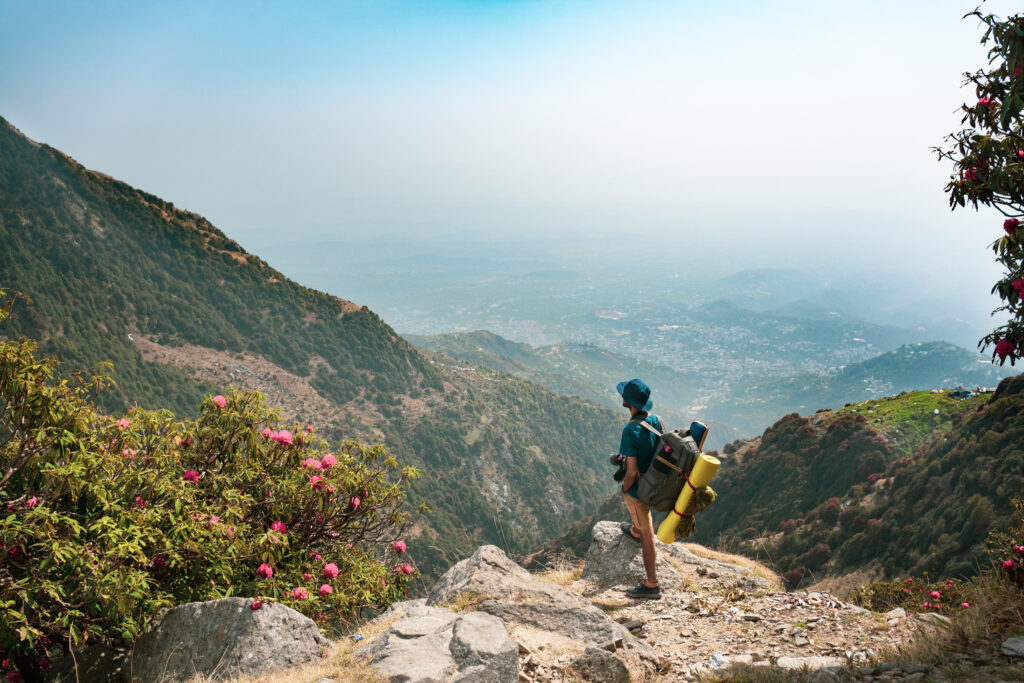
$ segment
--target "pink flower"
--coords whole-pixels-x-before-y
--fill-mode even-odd
[[[47,658],[42,658],[37,662],[37,666],[42,670],[47,670],[52,667],[52,662]]]
[[[277,432],[273,432],[270,437],[270,439],[282,445],[291,445],[293,442],[293,436],[291,432],[287,430],[282,430]]]
[[[320,597],[324,597],[333,593],[333,589],[329,584],[324,584],[320,586],[318,593],[319,592]]]
[[[1015,545],[1014,548],[1019,554],[1024,555],[1024,546],[1020,545]]]
[[[970,607],[969,603],[965,602],[963,602],[962,601],[961,606],[963,609],[967,609]]]
[[[273,433],[269,428],[265,428],[261,431],[261,435],[267,438],[270,438],[273,434]]]
[[[397,572],[398,571],[407,575],[411,575],[413,572],[413,567],[407,563],[395,568]]]
[[[274,522],[270,525],[270,530],[283,534],[287,533],[287,529],[286,525],[282,522],[278,520]]]
[[[217,395],[212,398],[211,401],[219,407],[223,409],[226,405],[226,399],[222,395]]]
[[[1024,279],[1017,279],[1012,282],[1011,286],[1017,291],[1019,299],[1024,300]]]
[[[135,499],[135,503],[136,507],[141,508],[145,507],[145,500],[140,496],[136,496]]]
[[[1004,230],[1008,235],[1012,235],[1018,227],[1020,223],[1019,219],[1013,218],[1007,218],[1003,224]]]
[[[349,507],[354,510],[358,509],[361,503],[360,497],[351,497],[349,503]]]
[[[406,544],[402,541],[398,541],[394,543],[394,550],[399,553],[406,551]]]
[[[33,496],[24,502],[24,508],[32,508],[36,506],[38,502],[37,497]]]
[[[1016,155],[1017,153],[1018,158],[1024,159],[1024,150],[1017,150]]]
[[[216,516],[211,516],[209,520],[210,525],[217,524],[220,522],[220,518]]]
[[[994,103],[992,99],[993,98],[985,96],[987,97],[982,97],[977,101],[977,106],[988,106]]]
[[[183,474],[183,479],[188,482],[194,483],[198,482],[199,478],[198,473],[194,470],[189,469]]]
[[[262,563],[258,568],[256,572],[258,576],[262,578],[267,579],[271,578],[273,574],[273,570],[270,565],[266,563]]]
[[[302,462],[303,466],[307,468],[317,470],[321,468],[321,462],[313,458],[308,458]]]
[[[301,587],[296,587],[291,592],[293,597],[298,600],[306,600],[308,597],[308,593],[306,589]]]
[[[315,490],[321,490],[323,487],[323,478],[318,475],[313,475],[309,480],[311,487]]]
[[[310,551],[309,556],[313,559],[318,561],[322,559],[322,558],[321,554],[315,551]]]
[[[254,611],[259,609],[263,606],[263,602],[259,600],[254,600],[250,605],[250,609]]]
[[[1015,567],[1015,563],[1013,559],[1007,559],[1007,560],[1003,562],[1003,568],[1007,570],[1011,570]]]
[[[17,672],[13,671],[7,674],[7,681],[10,683],[19,683],[22,679],[21,674]]]
[[[305,580],[309,580],[313,578],[312,574],[307,572],[303,572],[303,577]]]
[[[121,418],[115,422],[115,427],[121,430],[127,430],[130,426],[130,421],[126,418]]]
[[[152,559],[151,564],[154,570],[159,571],[166,567],[166,562],[165,558],[161,555],[157,554]]]
[[[973,181],[977,180],[979,176],[978,171],[979,171],[978,167],[970,167],[963,172],[964,179],[968,181]]]
[[[324,577],[329,579],[333,579],[337,578],[339,574],[339,570],[335,563],[329,563],[325,565],[322,571]]]
[[[313,427],[309,425],[305,427],[306,432],[311,433],[313,432]]]
[[[998,342],[995,347],[995,353],[999,356],[1001,360],[1005,360],[1007,356],[1013,354],[1016,349],[1015,344],[1009,340],[1004,338]]]
[[[931,598],[936,599],[936,600],[941,599],[941,593],[937,591],[931,591],[930,596]]]
[[[321,464],[323,467],[330,468],[336,466],[338,461],[336,457],[330,454],[326,454],[321,460]]]
[[[224,537],[228,537],[233,536],[234,532],[234,528],[232,527],[226,527],[222,532],[222,536]]]

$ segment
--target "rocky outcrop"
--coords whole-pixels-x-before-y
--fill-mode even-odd
[[[368,658],[377,674],[391,683],[514,683],[518,680],[519,662],[517,645],[510,638],[504,623],[496,617],[480,612],[455,613],[451,610],[429,606],[422,600],[396,604],[377,620],[384,622],[395,620],[374,642],[356,651],[355,656]]]
[[[124,666],[126,679],[140,683],[187,680],[199,673],[212,680],[248,675],[255,676],[282,668],[299,666],[319,659],[330,646],[314,622],[293,609],[278,603],[267,603],[254,610],[252,600],[240,598],[227,598],[213,601],[190,603],[162,611],[147,632],[138,639]]]
[[[542,663],[556,654],[563,658],[583,654],[588,647],[612,652],[640,679],[654,670],[657,655],[650,645],[635,638],[630,632],[577,592],[534,576],[514,562],[495,546],[482,546],[469,558],[458,563],[441,577],[427,597],[427,605],[441,606],[472,602],[478,610],[502,619],[523,651],[534,654]]]
[[[592,529],[592,541],[586,556],[586,562],[582,578],[603,589],[619,586],[633,586],[644,580],[644,573],[640,545],[623,535],[618,522],[600,521]],[[699,557],[678,543],[666,544],[656,540],[658,578],[663,588],[678,588],[684,585],[684,568],[697,569],[699,573],[732,582],[739,581],[749,589],[767,590],[773,588],[771,583],[741,566],[718,560]]]

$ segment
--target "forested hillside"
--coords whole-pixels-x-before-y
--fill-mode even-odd
[[[720,495],[716,504],[700,515],[695,541],[720,543],[771,561],[792,585],[857,568],[888,575],[929,573],[934,576],[973,576],[985,564],[981,546],[990,529],[1006,526],[1014,511],[1011,501],[1024,490],[1024,375],[1003,380],[996,392],[958,401],[945,392],[915,392],[806,416],[786,415],[755,441],[734,443],[726,448],[725,461],[713,485]]]
[[[38,339],[42,352],[58,356],[66,374],[108,361],[116,385],[99,397],[102,406],[115,412],[133,404],[190,414],[204,394],[224,393],[228,385],[264,391],[285,417],[313,425],[332,438],[355,436],[384,443],[401,463],[420,467],[425,475],[412,486],[411,499],[431,505],[410,548],[426,568],[438,568],[480,543],[494,543],[519,553],[560,532],[565,524],[589,514],[608,491],[606,453],[612,448],[621,421],[613,412],[506,376],[486,378],[433,363],[366,308],[292,282],[197,215],[84,167],[52,148],[29,140],[0,118],[0,288],[24,294],[2,335]]]

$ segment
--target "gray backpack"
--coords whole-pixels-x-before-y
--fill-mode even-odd
[[[654,459],[648,469],[640,475],[638,486],[638,499],[654,510],[663,511],[671,510],[683,488],[701,450],[707,431],[706,424],[694,422],[689,429],[679,429],[662,433],[643,420],[633,420],[658,437]]]

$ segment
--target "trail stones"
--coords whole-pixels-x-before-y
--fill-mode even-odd
[[[134,682],[144,683],[171,680],[186,680],[198,674],[215,679],[236,677],[240,675],[257,676],[277,669],[300,666],[319,659],[330,646],[313,621],[294,610],[278,603],[267,603],[259,610],[250,609],[250,601],[242,598],[228,598],[214,601],[190,603],[160,612],[149,630],[137,640],[125,666]]]
[[[400,604],[377,619],[399,617],[376,641],[356,651],[355,656],[370,658],[371,667],[381,676],[392,683],[439,683],[451,681],[462,683],[513,683],[519,678],[519,646],[509,638],[508,631],[500,619],[480,612],[456,613],[449,610],[424,605],[422,600]]]

